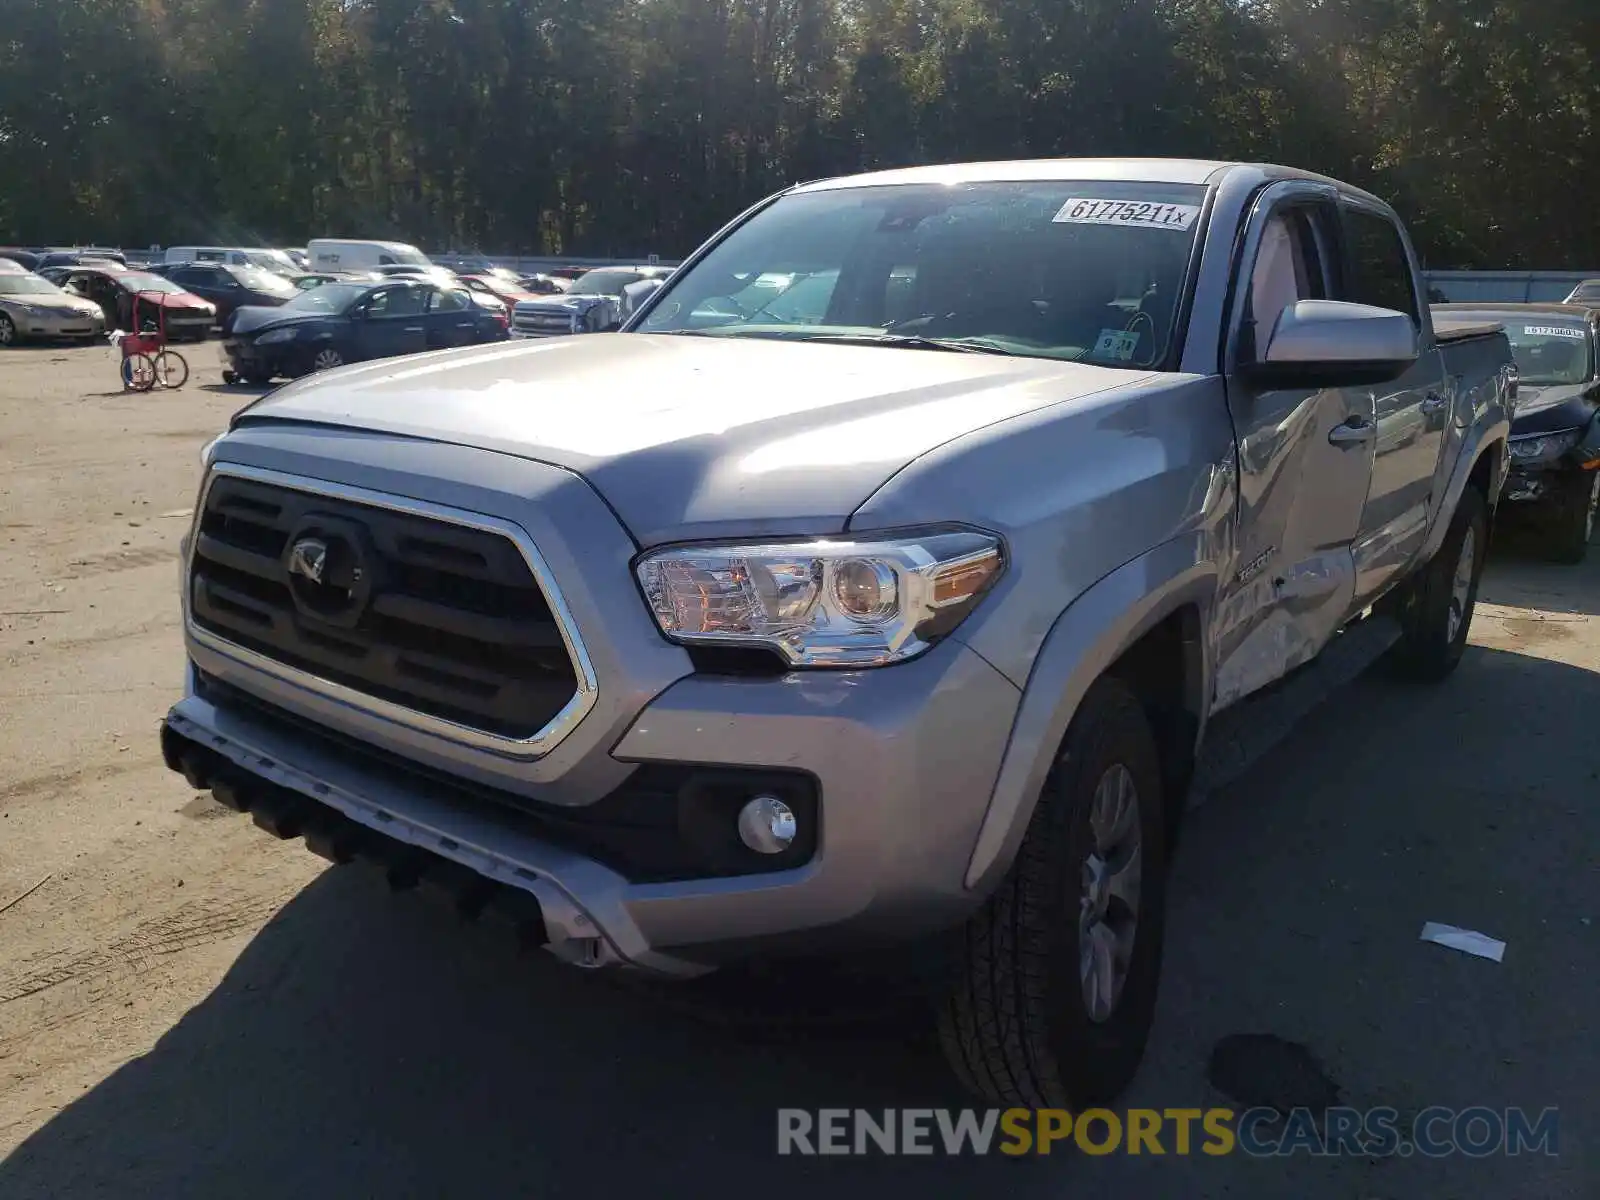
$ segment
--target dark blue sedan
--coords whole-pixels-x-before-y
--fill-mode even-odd
[[[330,283],[305,292],[279,307],[239,307],[223,346],[234,377],[247,383],[266,383],[277,377],[294,377],[351,363],[504,340],[508,337],[508,319],[500,303],[487,304],[466,288],[413,279],[366,283]]]

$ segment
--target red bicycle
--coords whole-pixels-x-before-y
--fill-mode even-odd
[[[134,292],[131,299],[133,332],[115,330],[108,335],[109,341],[121,351],[121,376],[125,390],[147,392],[156,386],[170,389],[181,388],[188,379],[189,369],[186,360],[178,353],[168,349],[163,306],[159,293]],[[141,299],[146,309],[154,308],[155,315],[141,320]]]

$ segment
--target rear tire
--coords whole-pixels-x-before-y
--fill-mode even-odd
[[[14,322],[6,314],[0,314],[0,347],[10,347],[16,345],[19,340]]]
[[[1414,579],[1407,583],[1388,608],[1400,618],[1403,636],[1390,653],[1390,663],[1400,676],[1424,682],[1437,682],[1448,676],[1459,663],[1466,646],[1488,544],[1488,509],[1482,492],[1470,485],[1464,492],[1439,551]]]
[[[957,980],[940,1014],[941,1043],[954,1070],[969,1089],[994,1104],[1076,1108],[1108,1101],[1124,1089],[1138,1069],[1153,1021],[1163,939],[1166,866],[1161,766],[1157,744],[1141,704],[1122,681],[1105,677],[1092,686],[1071,725],[1008,877],[963,930]]]
[[[153,362],[156,384],[165,389],[179,389],[187,382],[189,375],[189,368],[185,358],[173,351],[162,351],[154,357]]]
[[[1595,527],[1597,508],[1600,503],[1600,470],[1590,470],[1562,480],[1559,504],[1550,528],[1549,556],[1556,562],[1575,565],[1585,560]]]

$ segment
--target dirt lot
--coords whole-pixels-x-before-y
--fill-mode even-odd
[[[1600,1192],[1594,1079],[1600,1078],[1600,738],[1600,553],[1585,568],[1555,568],[1497,547],[1466,663],[1446,688],[1416,691],[1368,677],[1340,693],[1250,774],[1194,815],[1176,871],[1162,1007],[1149,1057],[1128,1105],[1203,1107],[1225,1102],[1206,1080],[1211,1047],[1229,1033],[1270,1033],[1310,1048],[1344,1104],[1561,1107],[1559,1157],[1296,1161],[1057,1156],[1029,1162],[775,1159],[776,1106],[956,1104],[934,1050],[904,1029],[830,1034],[799,1045],[714,1031],[540,957],[515,957],[497,930],[466,927],[413,897],[393,897],[362,870],[334,871],[191,792],[159,763],[156,723],[178,691],[177,547],[198,483],[197,452],[248,395],[220,387],[214,346],[192,350],[192,383],[178,394],[122,395],[111,350],[0,351],[0,1068],[0,1195],[157,1197],[591,1195],[642,1182],[667,1195],[702,1191],[708,1179],[773,1195],[869,1195],[909,1182],[931,1195],[970,1195],[1003,1172],[1011,1194],[1274,1197],[1591,1197]],[[1500,965],[1417,942],[1425,919],[1481,929],[1510,943]]]

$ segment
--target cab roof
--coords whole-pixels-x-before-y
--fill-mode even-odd
[[[842,190],[850,188],[904,184],[954,184],[996,182],[1094,181],[1202,185],[1214,183],[1233,170],[1253,171],[1268,179],[1303,179],[1327,184],[1353,195],[1368,195],[1350,185],[1324,176],[1280,165],[1200,159],[1161,158],[1051,158],[918,166],[812,181],[790,189],[795,192]]]
[[[1435,304],[1430,306],[1433,311],[1448,314],[1473,314],[1517,316],[1540,315],[1554,317],[1565,317],[1594,324],[1600,319],[1600,313],[1588,306],[1555,302],[1482,302],[1461,301]]]

